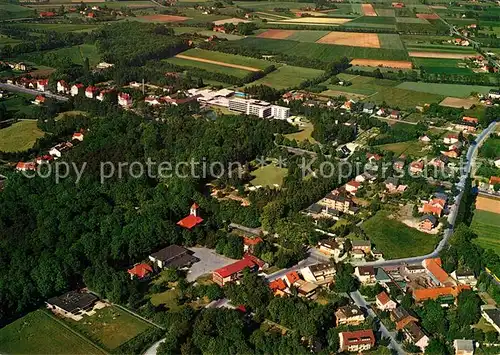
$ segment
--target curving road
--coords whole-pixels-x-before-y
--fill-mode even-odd
[[[4,83],[0,83],[0,89],[19,92],[34,95],[34,96],[39,95],[43,95],[47,97],[53,98],[60,101],[67,101],[70,99],[67,97],[63,96],[51,93],[51,92],[46,91],[44,92],[26,88],[19,86],[11,84]]]

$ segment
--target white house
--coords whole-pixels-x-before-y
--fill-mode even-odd
[[[57,83],[57,91],[58,93],[67,94],[70,92],[70,89],[67,83],[63,80],[59,80]]]
[[[377,308],[383,311],[389,311],[394,309],[397,307],[397,303],[390,298],[388,294],[384,291],[383,291],[376,296],[376,302]]]
[[[54,157],[59,158],[61,157],[63,153],[73,148],[73,144],[72,144],[69,142],[62,142],[64,143],[60,143],[53,147],[49,150],[49,154]]]
[[[131,104],[132,106],[132,100],[130,94],[126,93],[120,93],[118,96],[118,104],[123,107],[129,107]]]
[[[88,86],[85,91],[85,97],[86,97],[90,99],[94,99],[96,97],[98,90],[96,87],[92,86]]]
[[[44,92],[48,90],[48,84],[49,80],[47,79],[42,79],[37,81],[37,89],[40,91]]]
[[[70,92],[71,96],[77,96],[80,92],[81,89],[83,89],[84,85],[80,83],[72,85],[71,90]]]
[[[445,144],[453,144],[458,142],[458,136],[456,135],[450,134],[443,138],[444,145]]]
[[[355,272],[354,273],[355,275],[359,280],[362,284],[370,284],[375,283],[375,271],[373,267],[371,266],[359,266],[355,268]]]

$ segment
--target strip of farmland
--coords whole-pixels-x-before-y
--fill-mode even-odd
[[[195,61],[212,64],[228,67],[239,69],[256,72],[261,70],[256,68],[245,66],[234,64],[227,63],[201,58],[192,57],[180,54],[179,54],[175,56],[178,58]]]

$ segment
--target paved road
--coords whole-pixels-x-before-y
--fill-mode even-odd
[[[294,271],[300,270],[302,268],[313,265],[323,262],[327,262],[331,259],[329,257],[323,254],[316,249],[310,248],[308,251],[309,254],[308,257],[302,260],[297,264],[289,268],[280,270],[272,274],[266,276],[265,278],[270,282],[283,277],[289,272]]]
[[[445,246],[453,233],[453,228],[456,221],[457,214],[461,201],[466,180],[477,155],[478,148],[489,135],[494,131],[497,122],[492,122],[476,139],[476,144],[470,146],[466,156],[467,163],[463,168],[461,176],[457,186],[460,192],[456,198],[454,207],[451,210],[448,216],[448,220],[450,227],[444,231],[443,237],[436,248],[432,253],[423,256],[383,261],[367,262],[362,265],[367,265],[380,267],[385,266],[393,266],[403,264],[418,264],[428,258],[438,257],[439,253]]]
[[[70,98],[48,92],[43,92],[18,86],[16,85],[4,83],[0,83],[0,89],[8,90],[34,95],[34,96],[43,94],[47,97],[53,98],[60,101],[68,101],[69,99]]]
[[[379,330],[383,337],[389,338],[391,341],[389,348],[395,350],[399,354],[406,354],[406,353],[401,346],[396,340],[393,334],[388,331],[388,330],[382,322],[380,322],[380,326]],[[358,307],[362,307],[367,309],[368,314],[378,320],[378,317],[368,304],[366,302],[362,295],[357,291],[350,293],[350,296]]]

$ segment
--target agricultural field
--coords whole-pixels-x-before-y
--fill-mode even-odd
[[[213,51],[206,50],[195,48],[181,53],[183,56],[204,59],[216,62],[220,62],[226,64],[235,65],[244,67],[253,68],[252,72],[253,71],[258,70],[264,70],[273,64],[268,61],[242,56]]]
[[[99,26],[95,24],[81,24],[59,23],[31,23],[27,24],[23,23],[16,23],[9,26],[11,27],[23,29],[28,31],[32,30],[36,30],[53,31],[66,33],[69,32],[90,32],[98,28]]]
[[[27,315],[0,329],[0,352],[8,354],[68,354],[68,349],[73,354],[96,354],[100,355],[105,353],[88,341],[75,333],[56,320],[49,314],[42,310],[38,310],[27,314]]]
[[[407,52],[403,50],[392,49],[356,47],[316,43],[310,43],[293,41],[251,37],[248,37],[240,41],[233,41],[225,45],[229,47],[251,48],[261,52],[274,53],[281,53],[295,56],[299,55],[305,57],[328,62],[338,59],[345,56],[349,58],[392,60],[408,60]]]
[[[441,95],[447,95],[445,96],[453,95],[453,97],[460,97],[464,98],[470,96],[474,92],[486,94],[495,87],[483,86],[471,85],[449,84],[435,83],[413,82],[404,82],[397,86],[397,88],[402,89],[416,91],[424,93],[434,94]]]
[[[129,313],[114,306],[110,306],[97,310],[95,315],[89,316],[84,316],[82,320],[76,321],[68,319],[63,320],[70,323],[72,328],[78,331],[102,346],[106,349],[112,350],[117,348],[124,343],[147,330],[151,328],[151,325],[136,317]]]
[[[347,27],[366,28],[373,28],[392,29],[396,29],[396,21],[394,17],[369,16],[363,16],[355,19],[343,25]]]
[[[2,0],[0,3],[0,20],[14,19],[30,17],[34,17],[35,11],[32,9]]]
[[[500,254],[500,238],[498,238],[498,230],[500,230],[500,214],[483,210],[477,209],[476,208],[472,222],[471,227],[478,237],[475,241],[476,243],[485,249],[491,249],[498,254]],[[495,202],[500,204],[500,201]]]
[[[383,253],[385,259],[395,259],[422,255],[432,252],[437,242],[436,237],[409,227],[397,220],[389,218],[390,213],[386,211],[380,211],[375,215],[362,224],[361,227],[378,250]]]
[[[37,120],[27,120],[25,121],[20,121],[8,127],[0,129],[0,151],[7,152],[11,152],[24,151],[32,147],[38,138],[42,137],[44,134],[37,126]]]
[[[234,76],[239,78],[243,78],[250,73],[248,70],[241,69],[209,63],[193,60],[176,57],[174,57],[164,60],[167,62],[187,69],[192,68],[196,68],[218,73],[228,75]]]
[[[84,44],[80,45],[45,51],[26,54],[26,59],[32,62],[39,63],[37,62],[47,61],[48,58],[53,57],[65,57],[71,59],[71,61],[77,64],[83,65],[85,58],[89,58],[89,62],[91,66],[97,65],[100,61],[100,57],[96,46],[92,44]]]
[[[3,35],[0,34],[0,48],[6,45],[10,45],[12,46],[23,42],[23,41],[19,39],[13,38]]]
[[[458,59],[427,58],[412,58],[415,68],[419,68],[429,73],[435,73],[458,74],[471,74],[474,72],[469,68],[467,68],[464,60]]]
[[[267,85],[277,89],[283,89],[292,88],[297,86],[304,81],[315,78],[323,74],[323,71],[315,69],[292,66],[287,65],[278,68],[274,71],[268,74],[264,77],[252,83],[251,85]]]

